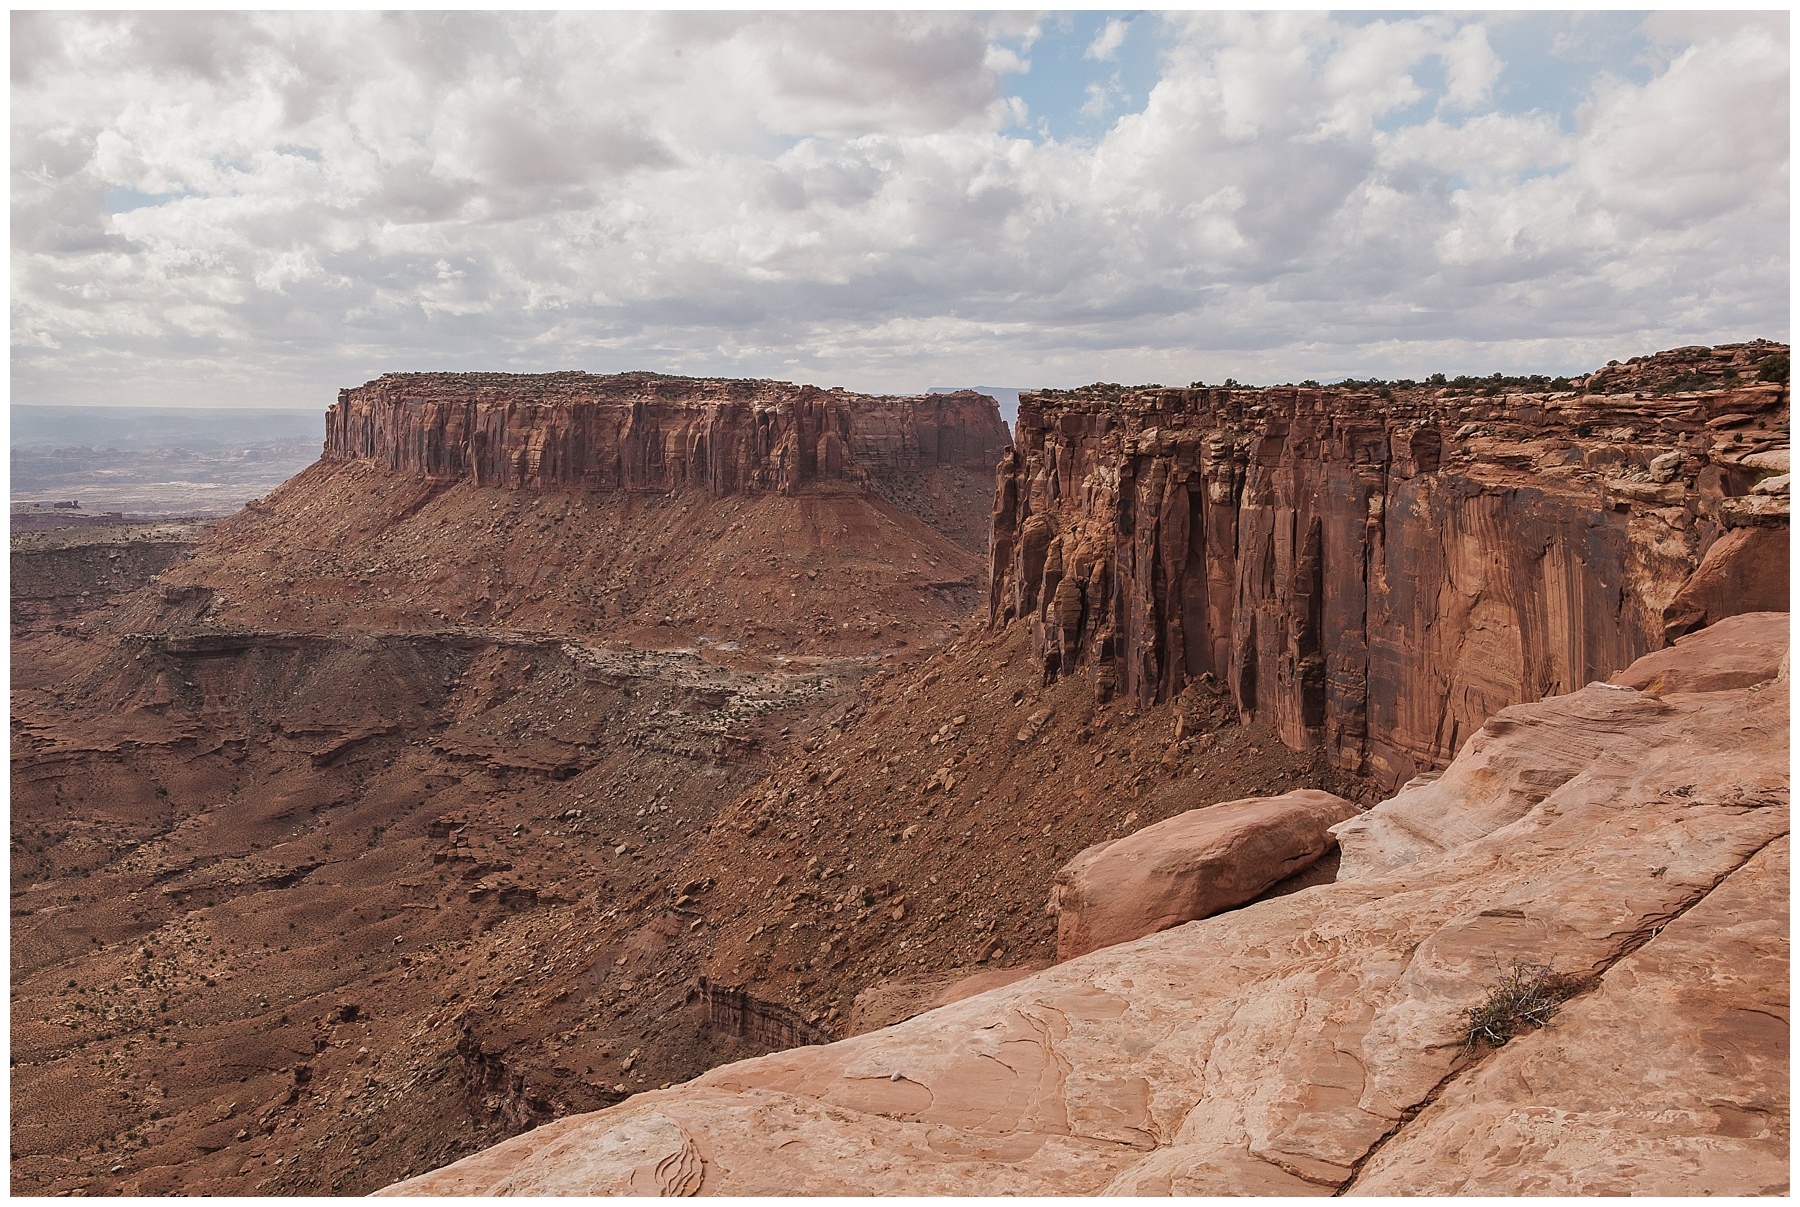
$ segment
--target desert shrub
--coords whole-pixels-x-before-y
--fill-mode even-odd
[[[1777,354],[1764,358],[1759,364],[1757,380],[1764,382],[1776,382],[1785,383],[1789,377],[1789,356],[1785,354]]]
[[[1500,1047],[1526,1028],[1541,1028],[1553,1018],[1563,1003],[1579,993],[1585,984],[1580,978],[1554,971],[1550,965],[1515,959],[1508,968],[1501,969],[1484,1002],[1465,1011],[1463,1041],[1464,1049],[1471,1052],[1483,1046]]]

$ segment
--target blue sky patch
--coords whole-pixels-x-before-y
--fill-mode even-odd
[[[1037,40],[1026,50],[1021,39],[1009,45],[1031,64],[1029,71],[1011,77],[1002,84],[1006,94],[1020,98],[1028,107],[1028,117],[1021,130],[1038,141],[1093,141],[1105,133],[1123,114],[1141,112],[1160,77],[1159,37],[1163,22],[1154,12],[1063,12],[1047,17]]]
[[[106,191],[104,202],[107,213],[115,214],[162,205],[167,202],[195,195],[190,191],[180,191],[162,194],[149,194],[128,187],[116,186]]]

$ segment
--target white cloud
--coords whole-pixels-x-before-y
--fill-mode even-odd
[[[1185,14],[1155,21],[1163,72],[1140,112],[1122,114],[1091,144],[1010,135],[1028,111],[1007,89],[1050,28],[1014,14],[241,14],[16,14],[13,26],[14,397],[87,400],[323,402],[340,386],[395,368],[634,368],[782,376],[875,389],[968,379],[1065,384],[1088,380],[1289,379],[1347,373],[1572,369],[1660,344],[1787,333],[1787,62],[1785,22],[1661,14],[1646,25],[1649,67],[1595,74],[1580,107],[1567,113],[1501,113],[1492,104],[1505,65],[1480,20],[1456,15],[1340,22],[1318,14]],[[1113,21],[1087,49],[1116,53],[1124,22]],[[1113,105],[1112,83],[1097,82],[1090,104]]]
[[[1092,60],[1105,61],[1115,58],[1124,41],[1128,25],[1126,20],[1118,18],[1109,19],[1084,52],[1084,57]]]

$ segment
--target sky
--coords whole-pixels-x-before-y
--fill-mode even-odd
[[[390,371],[587,369],[774,378],[895,394],[977,382],[1030,387],[1542,372],[1571,373],[1670,346],[1789,336],[1788,14],[1774,13],[1101,13],[17,13],[12,14],[12,398],[21,403],[322,407],[341,389]]]

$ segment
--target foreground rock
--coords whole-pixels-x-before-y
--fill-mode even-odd
[[[1527,816],[1553,792],[1582,775],[1602,753],[1619,759],[1652,758],[1669,742],[1680,742],[1689,722],[1685,712],[1670,709],[1661,697],[1666,693],[1714,692],[1768,680],[1787,652],[1788,613],[1758,613],[1735,617],[1684,639],[1675,647],[1645,656],[1607,683],[1594,683],[1573,694],[1498,712],[1471,740],[1441,778],[1409,785],[1382,806],[1335,827],[1341,850],[1338,880],[1396,870],[1418,859],[1458,848]]]
[[[1605,685],[1504,713],[1441,781],[1466,783],[1483,822],[1438,849],[1408,848],[1346,879],[1094,952],[1015,983],[868,1035],[719,1068],[688,1084],[544,1127],[389,1190],[402,1194],[676,1192],[727,1194],[1308,1194],[1470,1189],[1493,1194],[1629,1190],[1635,1193],[1778,1192],[1785,1187],[1788,1126],[1785,931],[1788,685],[1784,661],[1769,660],[1755,686],[1662,695]],[[1591,985],[1552,1025],[1473,1062],[1460,1041],[1462,1012],[1484,1001],[1497,969],[1517,959],[1548,964]],[[1715,653],[1703,631],[1679,650],[1699,666]],[[1535,796],[1510,818],[1491,804]],[[1463,759],[1482,760],[1483,775],[1463,777]]]
[[[1302,790],[1275,797],[1237,800],[1185,812],[1120,839],[1086,849],[1059,873],[1050,906],[1058,918],[1057,959],[1064,960],[1208,916],[1249,901],[1276,883],[1312,865],[1337,844],[1329,828],[1358,814],[1354,803],[1319,790]]]
[[[1452,1085],[1409,1126],[1405,1141],[1375,1155],[1357,1181],[1357,1194],[1627,1195],[1780,1195],[1788,1188],[1789,877],[1791,840],[1783,836],[1756,856],[1643,948],[1614,967],[1594,995],[1571,1003],[1550,1030],[1528,1043],[1511,1044]]]

